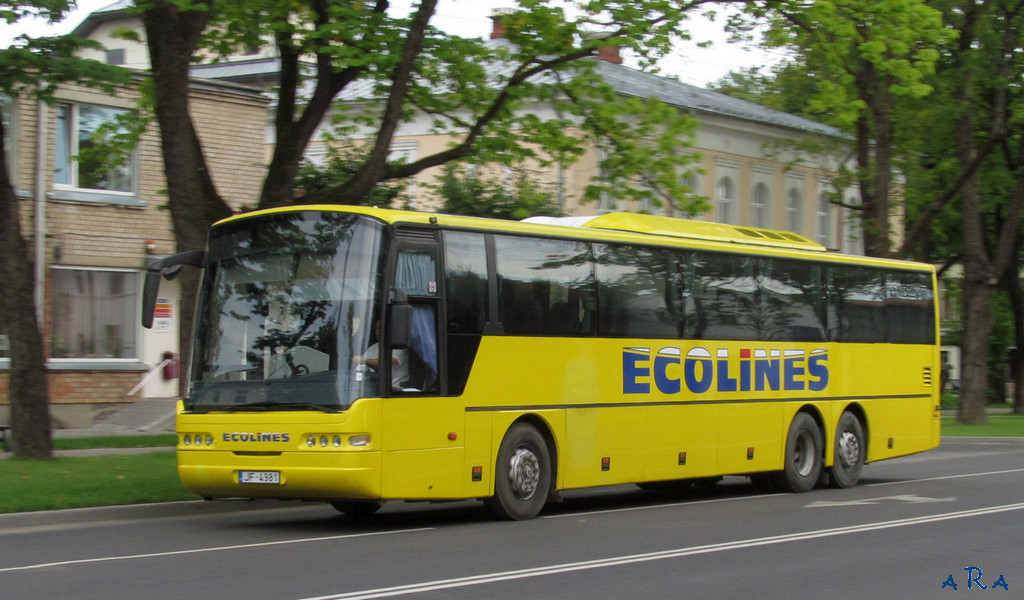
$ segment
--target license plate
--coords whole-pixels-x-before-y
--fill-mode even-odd
[[[238,480],[240,484],[280,484],[280,472],[274,471],[239,471],[238,476]]]

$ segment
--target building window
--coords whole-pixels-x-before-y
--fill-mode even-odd
[[[128,114],[126,110],[87,104],[62,104],[57,107],[57,128],[54,169],[55,183],[62,188],[93,190],[123,193],[131,193],[133,189],[134,157],[130,154],[114,165],[104,159],[110,152],[96,152],[95,149],[110,140],[113,135],[126,132],[116,124],[118,116]]]
[[[735,186],[731,178],[727,177],[722,177],[718,182],[716,190],[715,212],[717,221],[721,223],[735,224]]]
[[[125,64],[125,48],[120,48],[118,49],[110,49],[106,50],[105,62],[109,65],[121,66]]]
[[[753,215],[753,220],[752,225],[756,227],[769,228],[773,225],[771,216],[772,212],[771,199],[770,191],[767,185],[763,183],[758,183],[755,188],[752,203]]]
[[[17,187],[17,182],[15,178],[17,171],[15,160],[17,154],[16,141],[18,138],[14,131],[15,125],[15,103],[11,97],[0,93],[0,119],[2,119],[3,133],[3,143],[6,154],[8,174],[13,184]]]
[[[799,234],[803,228],[803,202],[800,193],[797,189],[793,188],[788,192],[786,202],[786,222],[788,230]]]
[[[832,205],[827,193],[823,192],[818,196],[817,224],[817,241],[821,244],[829,248],[833,247],[833,237],[832,233],[833,229],[832,220]]]
[[[387,160],[390,163],[395,163],[408,164],[416,161],[418,153],[418,142],[414,140],[401,140],[393,143],[390,148]],[[408,185],[404,190],[404,194],[408,208],[413,209],[418,208],[417,203],[417,182],[415,176],[408,179]]]
[[[138,359],[137,331],[139,298],[138,275],[136,271],[62,268],[56,267],[51,270],[52,278],[52,317],[49,358],[94,359]]]

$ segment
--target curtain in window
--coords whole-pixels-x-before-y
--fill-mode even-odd
[[[436,269],[433,255],[426,252],[417,253],[411,252],[401,252],[398,257],[396,280],[396,287],[403,290],[410,296],[433,296],[437,295]]]
[[[133,272],[53,269],[53,318],[50,348],[50,358],[137,358],[136,331],[138,296],[137,274]]]

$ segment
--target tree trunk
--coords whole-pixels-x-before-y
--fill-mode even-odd
[[[210,228],[214,222],[231,215],[231,210],[217,192],[189,111],[189,66],[199,38],[209,19],[210,11],[195,9],[181,12],[175,5],[164,0],[156,0],[145,9],[143,16],[155,85],[155,111],[160,130],[161,146],[171,215],[177,250],[181,252],[204,248]],[[189,269],[181,274],[180,360],[182,365],[190,365],[192,325],[199,275]],[[185,381],[183,376],[179,381],[179,393],[183,392]]]
[[[982,424],[987,422],[985,407],[988,382],[989,339],[992,328],[992,318],[990,304],[993,293],[993,287],[988,274],[987,263],[964,259],[963,300],[962,371],[958,422],[969,424]]]
[[[22,458],[45,460],[52,458],[52,441],[47,380],[42,335],[38,322],[34,298],[33,262],[29,253],[29,247],[21,233],[18,201],[10,182],[3,143],[3,128],[0,124],[0,280],[5,285],[0,294],[0,314],[4,315],[10,340],[9,392],[14,455]]]
[[[1005,275],[1004,281],[1008,290],[1012,308],[1014,335],[1016,350],[1013,354],[1013,359],[1010,366],[1011,374],[1014,384],[1014,391],[1013,414],[1024,415],[1024,292],[1021,288],[1019,275],[1020,263],[1019,258],[1020,240],[1018,239],[1017,249],[1015,256],[1018,260],[1013,261],[1011,267]]]

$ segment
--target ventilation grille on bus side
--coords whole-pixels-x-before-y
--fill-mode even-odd
[[[405,227],[397,230],[396,235],[399,240],[410,242],[427,242],[432,243],[436,242],[436,237],[435,230],[429,229],[422,229]]]
[[[784,232],[761,229],[741,228],[736,226],[735,230],[747,236],[755,238],[765,238],[777,240],[787,240],[799,242],[805,242],[805,239],[797,235]]]
[[[931,367],[924,367],[923,372],[923,385],[930,387],[933,385],[933,372]]]

